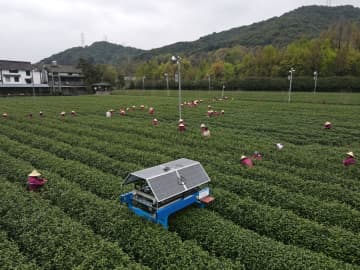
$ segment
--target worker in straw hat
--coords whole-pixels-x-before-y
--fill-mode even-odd
[[[152,125],[157,126],[158,125],[158,121],[155,117],[152,121]]]
[[[347,156],[343,161],[343,165],[346,166],[354,165],[356,163],[355,154],[354,156],[353,152],[349,152],[346,154]]]
[[[46,179],[40,178],[41,174],[36,170],[34,170],[28,175],[27,184],[27,188],[29,191],[33,191],[38,192],[40,189],[47,181]]]
[[[262,160],[262,154],[260,152],[256,151],[255,151],[252,156],[252,159],[257,160]]]
[[[325,129],[331,129],[332,127],[332,126],[331,122],[327,121],[326,123],[325,121],[324,128]]]
[[[205,127],[203,131],[202,132],[202,136],[205,138],[209,138],[210,136],[210,131],[208,127]]]
[[[251,159],[244,155],[242,157],[241,155],[240,163],[245,166],[251,168],[253,167],[253,163]]]
[[[71,110],[71,115],[72,117],[76,117],[77,115],[77,113],[73,110],[72,112]]]
[[[7,118],[8,116],[8,114],[7,113],[3,113],[2,116],[3,118]]]

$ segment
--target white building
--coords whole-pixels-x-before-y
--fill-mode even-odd
[[[43,81],[42,76],[43,76],[42,72],[33,67],[30,62],[4,60],[0,60],[0,95],[11,94],[18,92],[24,94],[30,93],[34,93],[36,90],[44,92],[49,88],[47,84],[42,83]]]

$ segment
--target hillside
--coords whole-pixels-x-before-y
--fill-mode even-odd
[[[120,64],[125,61],[128,61],[128,58],[139,54],[145,51],[130,47],[126,47],[119,45],[103,41],[100,42],[96,42],[89,46],[83,47],[77,47],[71,48],[59,53],[53,55],[40,61],[42,63],[49,64],[52,60],[56,60],[59,64],[76,64],[80,58],[87,59],[89,62],[99,64]]]
[[[182,54],[180,53],[190,54],[205,51],[210,51],[216,49],[227,47],[232,47],[236,45],[240,45],[248,47],[261,46],[272,44],[278,46],[284,46],[301,37],[307,37],[312,38],[316,37],[340,20],[348,20],[360,22],[360,9],[352,6],[326,7],[324,6],[306,6],[287,13],[279,17],[275,17],[268,20],[253,24],[248,26],[244,26],[205,36],[193,42],[180,42],[149,51],[141,55],[143,57],[150,57],[154,55],[169,53]]]
[[[235,28],[225,31],[204,36],[195,41],[189,42],[180,42],[147,51],[105,42],[97,42],[85,48],[79,47],[72,48],[60,53],[51,56],[41,61],[48,64],[52,60],[56,60],[62,64],[76,64],[81,57],[89,60],[94,63],[120,64],[124,61],[133,58],[139,61],[146,60],[158,55],[167,54],[184,54],[188,55],[211,51],[216,49],[232,47],[238,45],[249,47],[262,46],[270,44],[281,47],[286,45],[302,37],[307,37],[312,38],[320,35],[324,31],[341,20],[360,22],[360,8],[356,8],[352,6],[340,6],[336,7],[316,6],[305,6],[284,14],[284,15],[250,25]]]

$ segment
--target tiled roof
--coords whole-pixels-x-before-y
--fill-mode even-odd
[[[32,69],[31,64],[30,62],[18,61],[4,60],[0,60],[0,69],[5,70],[30,70]]]

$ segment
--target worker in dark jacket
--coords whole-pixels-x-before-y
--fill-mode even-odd
[[[348,166],[356,164],[356,160],[354,155],[353,152],[349,152],[348,151],[347,156],[345,160],[343,160],[343,164],[344,166]]]
[[[38,192],[40,189],[47,181],[46,179],[40,178],[41,174],[36,170],[34,170],[28,175],[27,184],[27,188],[29,191],[33,191]]]

